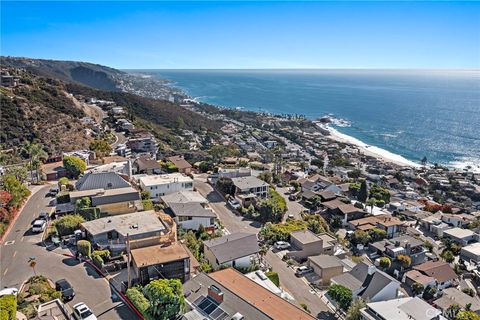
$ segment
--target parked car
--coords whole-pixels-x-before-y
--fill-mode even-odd
[[[258,270],[256,271],[255,272],[255,273],[260,279],[264,281],[268,279],[268,278],[263,271],[259,270]]]
[[[228,201],[228,204],[234,209],[239,209],[241,206],[240,202],[234,198],[230,198]]]
[[[38,220],[43,220],[48,221],[50,218],[49,214],[45,212],[41,212],[38,217]]]
[[[40,233],[44,231],[47,225],[47,222],[44,220],[35,220],[32,227],[32,232],[35,233]]]
[[[55,286],[56,290],[61,292],[62,296],[63,301],[68,301],[73,299],[75,295],[74,289],[73,288],[68,281],[64,279],[61,279],[55,282]]]
[[[279,250],[282,250],[290,248],[290,244],[288,242],[282,241],[277,241],[274,245],[275,248]]]
[[[313,272],[313,268],[306,266],[301,266],[296,270],[295,274],[297,277],[301,277],[303,275]]]
[[[11,287],[13,288],[5,288],[1,290],[0,291],[0,297],[6,295],[15,295],[15,297],[18,293],[18,290],[19,289]]]
[[[289,195],[288,199],[291,201],[296,201],[297,199],[296,195],[294,194],[290,194],[292,195]]]
[[[288,214],[287,218],[290,219],[295,219],[295,216],[292,214]]]
[[[81,302],[82,303],[75,304],[73,307],[73,313],[72,315],[74,319],[81,320],[97,320],[97,318],[93,313],[91,310],[85,303]]]
[[[46,193],[46,197],[55,197],[59,192],[60,191],[56,188],[51,188],[47,194]]]

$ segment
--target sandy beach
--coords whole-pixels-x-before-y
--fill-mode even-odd
[[[346,143],[357,147],[360,151],[363,154],[374,157],[382,161],[387,162],[393,163],[400,166],[420,167],[420,164],[414,162],[407,159],[400,155],[392,153],[386,150],[382,149],[378,147],[369,145],[355,138],[342,133],[330,126],[317,124],[319,126],[323,129],[329,130],[330,134],[330,138],[335,141],[340,142]]]

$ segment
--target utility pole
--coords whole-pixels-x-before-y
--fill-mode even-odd
[[[130,252],[130,243],[129,234],[127,234],[127,270],[128,277],[127,288],[128,290],[131,286],[131,274],[130,265],[131,261]]]

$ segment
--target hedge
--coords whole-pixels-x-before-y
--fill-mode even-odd
[[[77,243],[77,248],[78,252],[82,254],[83,256],[90,257],[91,255],[91,244],[89,241],[85,240],[79,240]]]
[[[97,254],[93,254],[92,256],[92,260],[95,266],[96,266],[100,269],[104,268],[103,267],[104,261],[101,256]]]
[[[128,298],[137,309],[142,315],[146,319],[150,319],[152,318],[148,315],[147,310],[149,307],[149,302],[147,298],[145,297],[141,291],[134,287],[135,288],[131,288],[126,291],[126,295]]]
[[[79,229],[81,223],[85,221],[85,220],[82,216],[78,215],[66,215],[54,221],[54,226],[56,227],[57,231],[60,236],[68,235],[72,234],[75,230]]]
[[[78,210],[78,214],[84,218],[85,220],[89,221],[98,219],[100,216],[100,209],[95,207],[90,207],[88,208],[83,208]]]
[[[0,319],[3,320],[15,320],[16,318],[17,304],[17,299],[15,295],[5,295],[1,297],[0,298]]]
[[[108,261],[110,258],[110,251],[108,250],[96,250],[92,252],[94,256],[97,255],[101,257],[103,261]]]

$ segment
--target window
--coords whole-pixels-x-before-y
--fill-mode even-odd
[[[182,216],[177,219],[180,221],[180,222],[192,220],[194,218],[190,216]]]

